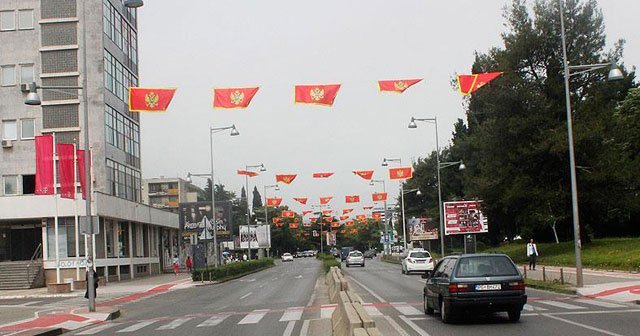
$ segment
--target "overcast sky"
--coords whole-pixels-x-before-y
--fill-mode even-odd
[[[343,209],[345,195],[360,194],[362,201],[355,212],[362,213],[361,206],[372,205],[370,194],[382,186],[372,188],[351,170],[375,169],[374,179],[388,178],[388,173],[381,165],[383,157],[399,157],[405,165],[435,149],[435,134],[433,125],[421,124],[415,131],[407,128],[410,117],[438,117],[441,148],[450,141],[453,122],[464,117],[463,100],[450,84],[455,73],[469,73],[474,58],[473,53],[502,45],[500,35],[504,30],[503,8],[508,0],[325,0],[321,1],[293,0],[268,1],[262,0],[194,0],[190,1],[148,0],[139,11],[140,86],[176,86],[178,90],[167,113],[142,115],[142,165],[144,177],[185,177],[187,173],[210,173],[209,126],[236,125],[242,135],[232,138],[225,132],[214,136],[216,181],[239,194],[245,180],[235,172],[245,166],[264,163],[268,171],[250,180],[250,190],[256,184],[262,195],[264,184],[274,184],[276,173],[299,174],[291,185],[282,185],[279,194],[295,210],[304,209],[290,197],[310,197],[310,203],[318,204],[318,196],[334,196],[333,210]],[[638,0],[600,0],[609,46],[620,37],[627,40],[624,63],[629,67],[640,65],[640,35],[637,30]],[[328,84],[341,83],[342,87],[332,108],[293,104],[294,84]],[[249,108],[242,110],[212,110],[212,91],[212,87],[261,86]],[[425,78],[402,95],[377,92],[377,79]],[[330,179],[311,179],[311,173],[322,171],[336,172]],[[391,182],[386,185],[392,199],[397,195],[398,183]]]

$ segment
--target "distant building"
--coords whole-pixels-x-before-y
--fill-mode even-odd
[[[181,178],[167,178],[162,177],[158,178],[143,179],[142,198],[143,203],[147,204],[153,207],[173,212],[178,213],[180,203],[189,203],[201,201],[206,199],[205,191],[201,188]]]

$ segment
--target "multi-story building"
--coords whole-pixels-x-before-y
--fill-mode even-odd
[[[56,143],[77,143],[82,150],[84,134],[88,130],[92,157],[92,215],[99,217],[99,233],[93,237],[97,272],[109,280],[131,278],[160,272],[163,267],[170,267],[172,257],[179,253],[178,218],[176,214],[160,210],[143,204],[140,153],[140,122],[138,114],[128,110],[128,87],[138,85],[138,52],[137,9],[124,7],[124,0],[0,0],[0,135],[3,145],[0,150],[0,260],[31,260],[42,247],[43,267],[47,284],[72,279],[84,279],[86,237],[78,231],[78,216],[85,216],[85,204],[80,194],[72,200],[55,195],[34,195],[36,171],[34,137],[43,134],[55,134]],[[84,124],[82,116],[84,105],[80,89],[39,90],[42,106],[29,106],[24,104],[27,93],[21,85],[33,82],[43,86],[82,86],[85,78],[88,98],[88,125]]]
[[[143,179],[142,198],[142,202],[155,208],[163,209],[177,214],[179,210],[179,203],[188,203],[202,201],[206,198],[204,190],[181,178],[168,178],[162,177],[158,178]]]

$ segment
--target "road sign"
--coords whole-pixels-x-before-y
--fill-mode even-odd
[[[89,230],[90,228],[88,224],[88,217],[86,216],[80,216],[79,219],[79,230],[81,234],[95,234],[95,235],[99,234],[99,220],[98,216],[91,216],[92,220],[91,223],[92,221],[93,230]]]

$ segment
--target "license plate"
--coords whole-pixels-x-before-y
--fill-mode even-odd
[[[475,286],[475,290],[480,291],[497,290],[501,290],[501,284],[488,284],[484,285],[477,285]]]
[[[425,261],[423,260],[416,260],[416,263],[425,263]]]

